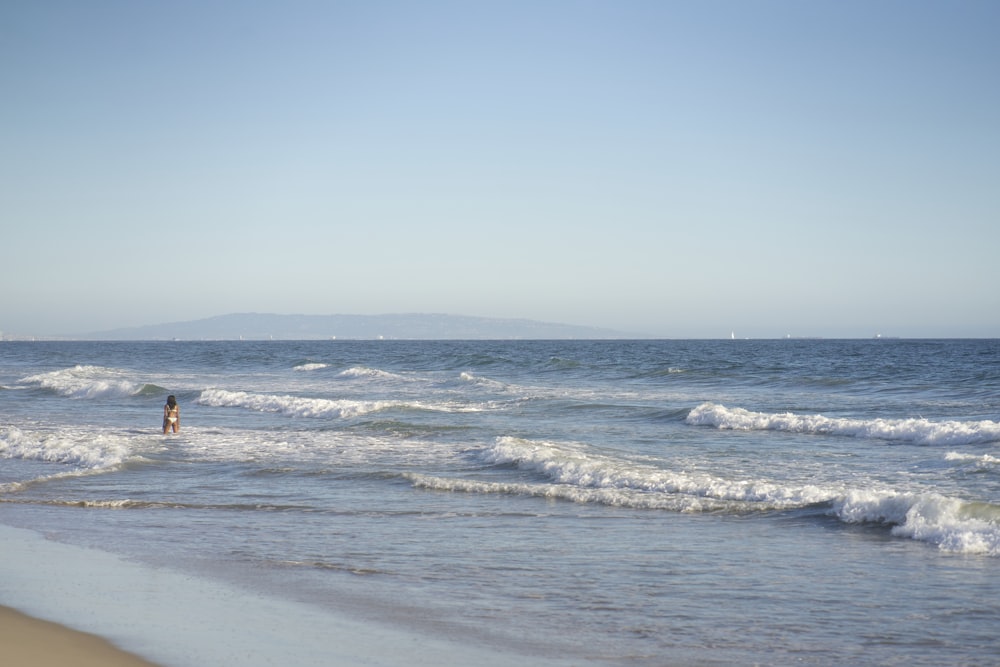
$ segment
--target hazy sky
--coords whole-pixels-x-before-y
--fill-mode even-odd
[[[67,334],[244,312],[325,314],[423,312],[538,319],[678,337],[874,336],[1000,336],[1000,2],[848,0],[390,2],[6,0],[0,4],[0,329],[9,334]]]

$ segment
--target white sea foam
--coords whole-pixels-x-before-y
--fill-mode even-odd
[[[901,493],[890,490],[853,490],[835,500],[831,513],[846,523],[883,523],[893,525],[892,534],[934,544],[942,551],[1000,556],[1000,508],[980,503],[978,507],[966,502],[934,493]]]
[[[740,408],[730,408],[712,403],[703,403],[692,410],[686,419],[687,424],[715,426],[720,429],[735,430],[768,430],[890,440],[930,445],[955,445],[974,444],[1000,441],[1000,423],[988,420],[976,421],[948,421],[936,422],[921,418],[899,419],[870,419],[832,418],[821,415],[801,415],[790,413],[772,413],[754,412]]]
[[[55,392],[61,395],[73,398],[89,399],[101,397],[130,396],[140,392],[144,385],[128,378],[124,371],[96,366],[78,365],[71,368],[39,374],[23,378],[18,382],[25,385],[32,385]]]
[[[970,454],[955,452],[949,452],[944,456],[945,460],[972,463],[981,468],[990,469],[1000,465],[1000,457],[987,454]]]
[[[362,367],[358,366],[347,369],[339,373],[339,377],[355,379],[383,379],[402,380],[407,379],[403,376],[374,368]]]
[[[63,430],[52,432],[32,432],[11,426],[0,430],[0,458],[34,460],[66,464],[88,469],[98,469],[121,465],[131,454],[131,439],[126,436],[79,431]]]
[[[305,363],[294,366],[292,370],[299,371],[303,371],[305,372],[318,370],[326,368],[330,365],[325,363],[311,362],[313,363]]]
[[[758,480],[727,479],[702,473],[675,471],[656,466],[648,462],[617,457],[595,452],[580,444],[528,440],[503,436],[482,453],[483,460],[497,464],[515,464],[519,469],[537,472],[557,483],[582,488],[635,492],[646,494],[676,494],[722,502],[753,503],[755,507],[780,508],[801,506],[830,500],[835,492],[812,485],[786,486]],[[641,506],[650,507],[648,498],[642,501]]]
[[[237,407],[256,411],[276,413],[294,417],[325,418],[350,418],[390,409],[410,409],[449,412],[474,412],[484,410],[484,406],[469,405],[454,403],[440,403],[430,404],[417,401],[379,400],[371,401],[363,401],[344,399],[329,399],[228,391],[220,389],[207,389],[202,391],[196,402],[202,405],[214,407]]]
[[[889,489],[859,489],[845,487],[785,484],[749,479],[725,479],[714,475],[669,471],[645,461],[625,459],[603,454],[577,443],[559,443],[502,437],[479,454],[485,461],[541,474],[548,482],[501,482],[448,478],[414,474],[406,475],[416,487],[447,491],[523,495],[645,509],[664,509],[678,511],[765,511],[829,505],[828,513],[846,524],[873,523],[891,526],[892,534],[933,544],[943,551],[1000,556],[1000,507],[983,503],[975,504],[933,493],[904,493]]]
[[[416,438],[402,438],[395,435],[367,435],[337,430],[260,431],[239,429],[202,429],[187,426],[182,437],[170,437],[166,439],[172,449],[183,454],[184,460],[213,462],[228,461],[251,461],[267,470],[267,474],[294,475],[302,472],[324,474],[328,470],[335,473],[354,466],[364,467],[374,463],[387,468],[427,465],[447,466],[463,459],[461,447],[456,444]]]
[[[510,386],[502,382],[479,376],[473,374],[468,372],[462,372],[459,377],[461,381],[482,386],[485,387],[496,390],[506,390]]]
[[[244,408],[256,411],[278,413],[294,417],[333,418],[349,418],[381,410],[391,406],[390,402],[378,401],[331,400],[327,399],[228,391],[220,389],[207,389],[202,391],[196,402],[202,405],[214,407],[233,407]]]
[[[438,477],[408,472],[405,476],[416,487],[430,490],[490,494],[520,495],[583,503],[595,503],[613,506],[641,509],[657,509],[686,512],[696,512],[732,509],[732,503],[727,503],[710,498],[663,494],[651,494],[629,489],[587,488],[563,484],[499,482]]]

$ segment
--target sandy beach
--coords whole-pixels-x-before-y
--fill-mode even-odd
[[[13,609],[0,606],[0,644],[3,648],[4,664],[14,667],[61,667],[72,664],[76,667],[157,667],[153,663],[120,649],[103,639],[94,635],[76,631],[60,625],[25,615]]]

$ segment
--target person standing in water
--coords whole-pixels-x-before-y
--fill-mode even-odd
[[[164,408],[163,433],[166,434],[170,428],[174,433],[178,432],[180,424],[179,415],[179,408],[174,395],[169,395]]]

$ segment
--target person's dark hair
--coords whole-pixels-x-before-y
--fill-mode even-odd
[[[167,405],[171,407],[172,408],[176,406],[176,399],[174,395],[170,395],[167,399]]]

